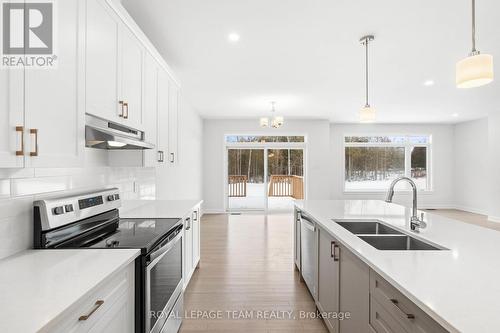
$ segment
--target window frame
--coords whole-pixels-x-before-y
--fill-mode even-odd
[[[401,134],[359,133],[352,134],[344,134],[342,137],[343,142],[342,157],[342,168],[343,190],[344,194],[363,193],[382,193],[387,191],[387,189],[346,189],[346,176],[345,155],[347,147],[367,147],[371,148],[382,147],[405,148],[405,176],[412,178],[411,177],[411,158],[412,148],[421,147],[425,147],[426,149],[427,176],[426,183],[426,189],[419,189],[419,192],[426,193],[431,193],[435,190],[433,189],[432,154],[432,147],[433,139],[431,134]],[[385,137],[396,136],[405,137],[405,142],[401,143],[385,142],[346,142],[346,137]],[[428,143],[410,143],[409,137],[422,136],[428,137]],[[411,190],[409,189],[399,189],[395,192],[408,192]]]

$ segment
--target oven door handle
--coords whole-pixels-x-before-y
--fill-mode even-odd
[[[154,266],[162,259],[164,255],[168,253],[174,246],[182,237],[182,232],[178,232],[180,233],[174,238],[167,242],[168,243],[161,247],[157,250],[150,254],[150,262],[147,264],[149,268]]]

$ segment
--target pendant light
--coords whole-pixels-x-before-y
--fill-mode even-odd
[[[476,38],[475,15],[475,0],[472,0],[472,50],[468,57],[456,63],[456,84],[458,88],[472,88],[482,86],[491,83],[494,77],[493,64],[493,57],[488,54],[481,54],[476,48]]]
[[[375,109],[370,106],[369,101],[369,74],[368,51],[368,43],[374,40],[374,35],[368,35],[361,38],[360,41],[363,46],[365,46],[365,89],[366,95],[365,105],[360,111],[359,117],[361,123],[367,123],[374,122],[376,118],[376,113]]]

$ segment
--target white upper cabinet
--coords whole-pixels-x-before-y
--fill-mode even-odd
[[[169,86],[169,100],[168,121],[169,125],[168,127],[169,131],[168,135],[169,165],[176,165],[178,162],[178,137],[179,115],[179,89],[177,85],[172,81],[170,81]]]
[[[57,56],[57,67],[52,69],[25,69],[25,132],[28,139],[26,145],[26,167],[75,167],[80,165],[83,160],[84,132],[84,118],[82,101],[78,93],[78,80],[83,74],[83,69],[80,65],[82,47],[80,47],[79,14],[79,0],[67,0],[57,2],[57,21],[60,28],[55,30],[57,45],[55,52]]]
[[[121,88],[120,99],[124,104],[123,123],[132,127],[142,129],[143,125],[142,98],[142,76],[143,54],[143,48],[137,39],[128,28],[122,25],[120,30],[121,58],[121,69],[119,73],[119,81],[121,81]]]
[[[103,0],[87,0],[86,27],[86,112],[114,121],[119,121],[120,117],[123,113],[123,109],[118,100],[118,36],[120,27],[118,17],[108,6]]]
[[[158,130],[157,132],[158,124],[157,118],[158,102],[158,66],[154,59],[149,54],[145,54],[144,62],[143,83],[143,105],[145,137],[146,141],[155,144],[156,148],[152,149],[144,150],[144,166],[149,167],[154,167],[161,163],[162,157],[164,158],[158,146]]]
[[[162,164],[169,164],[169,131],[170,133],[169,124],[169,78],[167,73],[160,69],[158,76],[158,99],[157,122],[157,126],[158,140],[157,149],[160,153],[162,162]]]
[[[23,140],[24,127],[23,92],[23,69],[0,69],[0,167],[7,168],[24,167],[24,154],[26,149]]]

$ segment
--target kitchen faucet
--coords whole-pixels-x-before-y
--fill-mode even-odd
[[[411,185],[413,193],[412,210],[412,215],[410,219],[410,227],[412,231],[418,232],[419,228],[425,228],[425,223],[423,220],[423,212],[421,218],[418,217],[417,196],[417,187],[413,180],[407,177],[399,177],[391,183],[385,202],[391,203],[394,195],[394,189],[396,184],[401,181],[404,180],[408,182]]]

